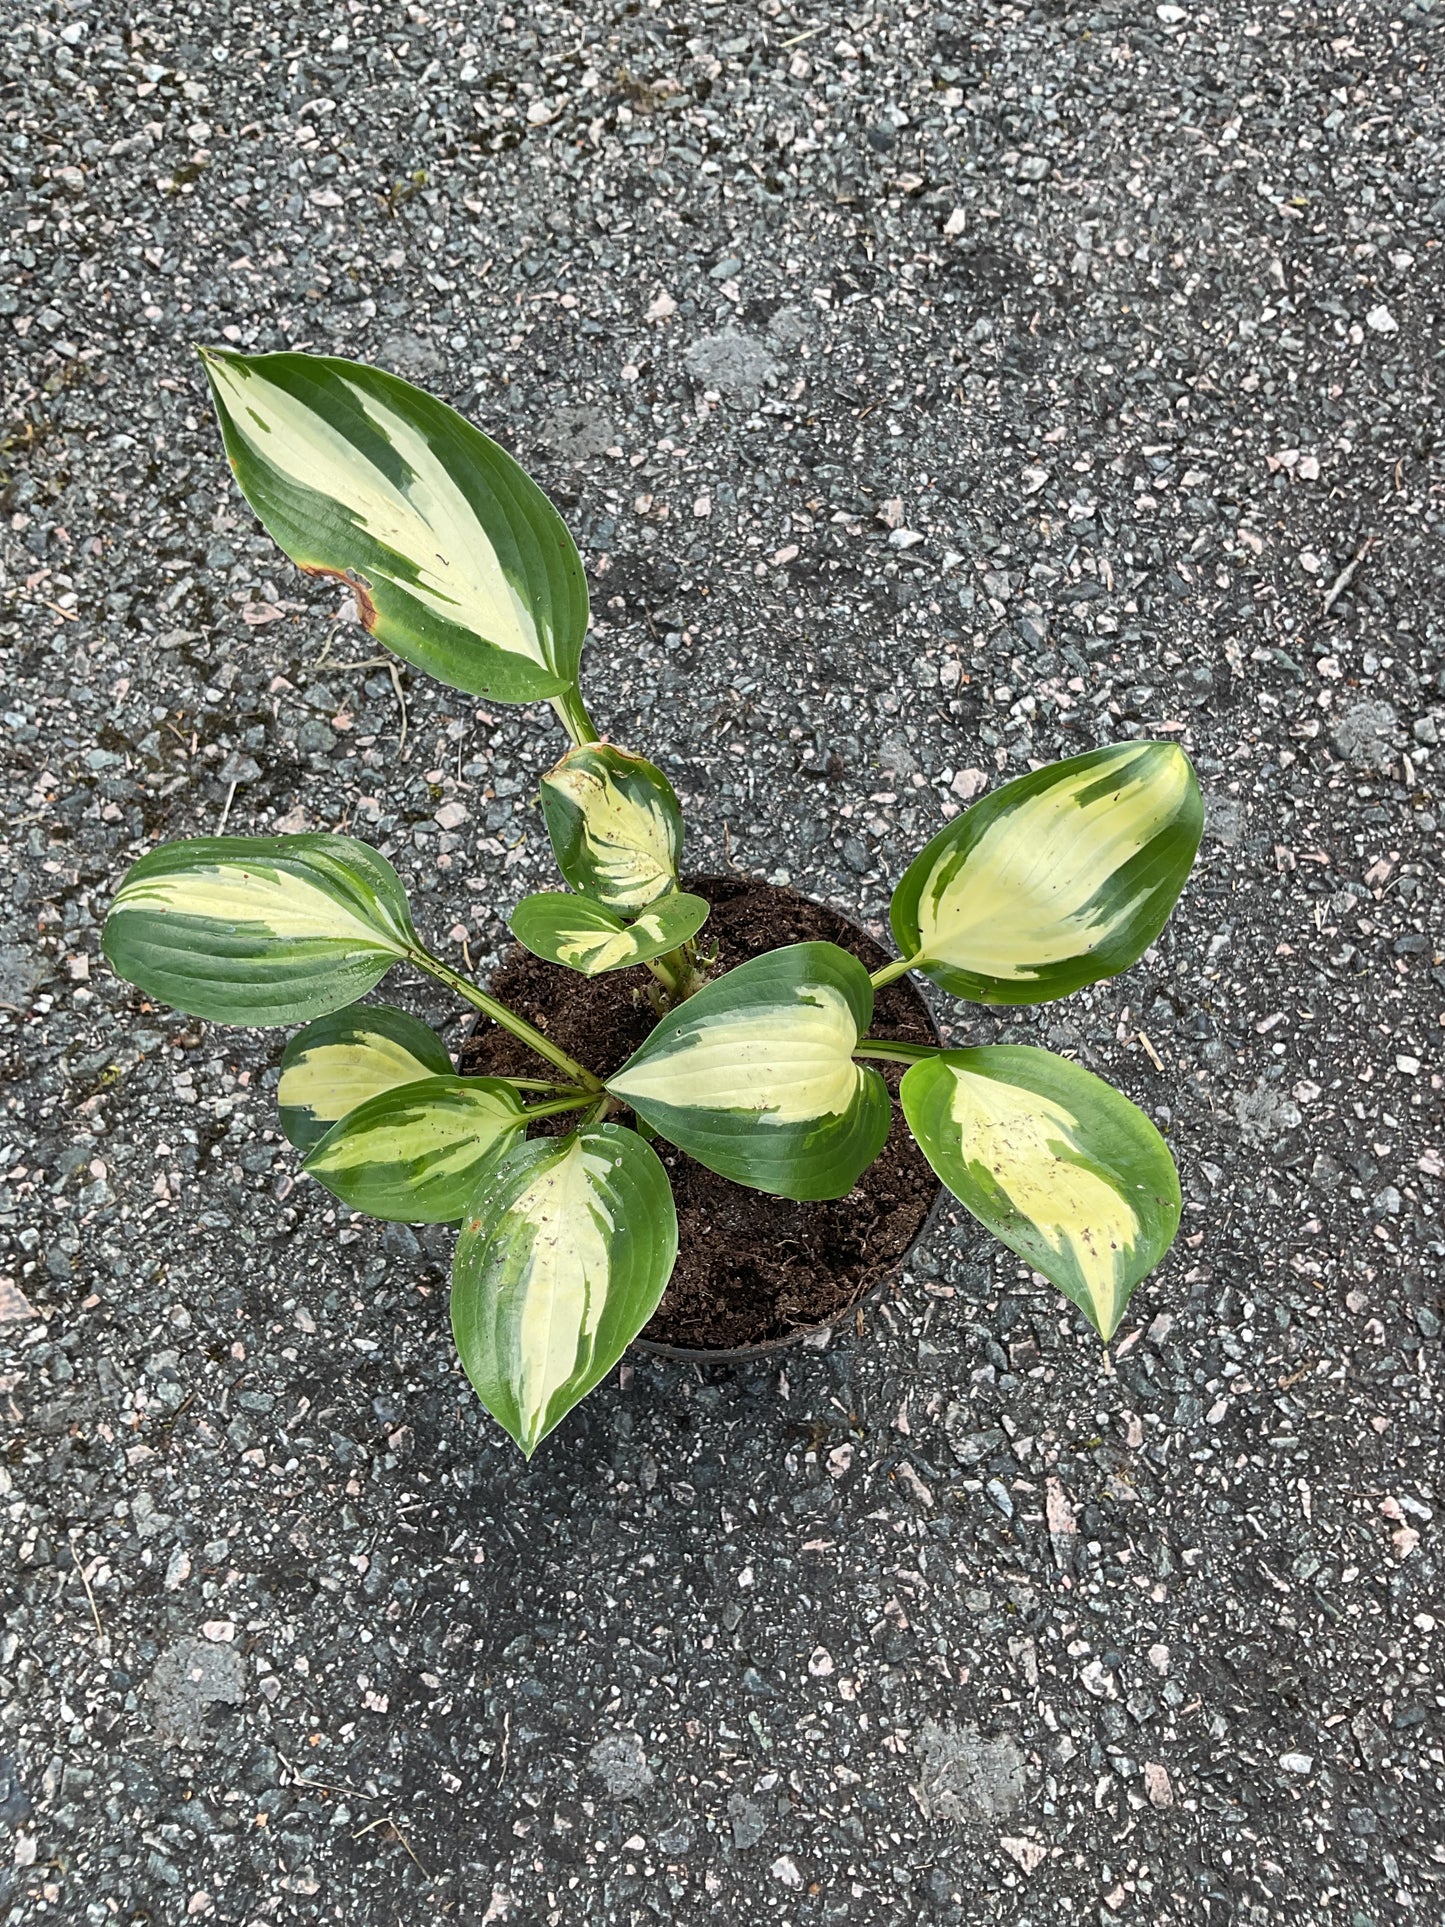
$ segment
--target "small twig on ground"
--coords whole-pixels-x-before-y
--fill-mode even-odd
[[[509,1709],[504,1712],[504,1724],[498,1783],[499,1787],[505,1778],[510,1738],[510,1713]]]
[[[352,1835],[353,1841],[359,1841],[367,1834],[382,1826],[390,1826],[396,1837],[425,1879],[430,1880],[431,1876],[416,1854],[394,1815],[388,1814],[373,1821]]]
[[[431,1876],[413,1849],[403,1830],[393,1821],[393,1826],[399,1840],[425,1880],[430,1880]]]
[[[398,760],[404,760],[408,728],[408,714],[403,690],[396,663],[388,658],[385,664],[391,680],[398,703],[401,719],[401,727],[398,748]]]
[[[378,1797],[348,1782],[334,1783],[317,1781],[304,1776],[297,1764],[278,1751],[277,1755],[290,1776],[288,1784],[308,1789],[348,1794],[370,1800]]]
[[[1374,546],[1374,538],[1368,538],[1361,545],[1352,558],[1340,572],[1325,593],[1322,605],[1322,615],[1327,616],[1335,602],[1349,586],[1356,572],[1368,551]]]
[[[231,809],[238,785],[238,779],[231,782],[221,815],[217,831],[218,836],[224,833]]]
[[[391,657],[377,657],[346,667],[360,669],[375,667],[385,668],[389,674],[400,711],[401,724],[397,755],[399,760],[404,759],[408,730],[408,713],[404,694],[396,662]]]
[[[168,1440],[173,1438],[176,1425],[179,1419],[194,1402],[197,1395],[193,1390],[176,1408],[158,1423],[158,1432]]]
[[[105,1636],[92,1589],[76,1548],[73,1534],[69,1542],[76,1571],[83,1587],[98,1638],[103,1641]]]
[[[329,635],[321,656],[307,666],[316,669],[324,665],[358,671],[373,668],[384,668],[389,674],[400,711],[401,727],[398,748],[398,759],[404,755],[408,732],[408,712],[396,660],[389,656],[380,656],[349,663],[334,662],[330,657],[331,638]]]
[[[1165,1067],[1155,1048],[1144,1032],[1140,1030],[1137,1034],[1138,1040],[1157,1070],[1162,1073]]]

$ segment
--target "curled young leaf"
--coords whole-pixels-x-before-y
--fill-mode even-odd
[[[278,545],[306,573],[336,577],[354,587],[361,619],[377,640],[448,685],[497,701],[524,703],[575,687],[587,616],[586,578],[571,536],[550,501],[509,455],[445,404],[399,378],[358,362],[294,352],[248,356],[210,349],[201,351],[231,465],[248,502]]]
[[[142,858],[129,870],[113,901],[104,932],[103,952],[117,974],[179,1010],[226,1024],[277,1025],[304,1021],[354,1002],[374,986],[397,959],[418,948],[401,882],[388,862],[368,846],[338,834],[200,839],[168,844]]]
[[[668,779],[645,759],[603,742],[575,747],[541,779],[541,800],[547,828],[562,874],[573,889],[624,915],[632,916],[675,888],[683,834],[680,805]]]
[[[1102,1079],[1050,1051],[1022,1045],[946,1051],[912,1066],[902,1080],[900,1099],[909,1126],[939,1178],[997,1238],[1042,1273],[1083,1311],[1105,1342],[1113,1335],[1133,1288],[1166,1254],[1177,1230],[1181,1208],[1180,1184],[1170,1153],[1155,1127],[1137,1107]]]
[[[931,840],[905,874],[893,895],[892,927],[903,956],[954,994],[978,1002],[1012,1004],[1051,1000],[1130,967],[1159,935],[1183,887],[1197,852],[1204,815],[1192,764],[1176,744],[1140,741],[1120,744],[1055,763],[1016,779],[972,806]]]
[[[698,932],[709,915],[709,904],[700,897],[673,891],[655,901],[631,922],[588,898],[564,892],[542,892],[523,899],[510,919],[513,934],[533,954],[591,977],[645,962],[676,949]]]
[[[525,1126],[527,1114],[511,1085],[501,1080],[437,1075],[394,1087],[367,1100],[343,1117],[309,1153],[303,1168],[349,1206],[378,1218],[409,1223],[442,1223],[460,1220],[477,1183],[484,1161],[502,1139]]]
[[[871,1017],[874,992],[861,962],[837,946],[813,941],[772,951],[732,969],[666,1016],[607,1086],[655,1130],[708,1168],[746,1186],[797,1200],[841,1198],[881,1150],[889,1130],[891,1100],[880,1076],[855,1062],[852,1054]]]
[[[487,1164],[467,1211],[453,1266],[452,1323],[459,1356],[480,1400],[528,1456],[574,1405],[606,1375],[657,1308],[677,1255],[677,1219],[667,1175],[655,1152],[633,1131],[608,1122],[570,1135],[515,1144]]]
[[[428,1025],[400,1010],[384,1004],[358,1004],[314,1021],[290,1040],[283,1055],[277,1097],[280,1124],[288,1140],[305,1154],[342,1118],[365,1101],[397,1086],[452,1072],[451,1058],[441,1039]]]

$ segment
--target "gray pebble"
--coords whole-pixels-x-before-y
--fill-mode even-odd
[[[749,407],[756,406],[764,390],[778,379],[782,366],[766,345],[754,336],[730,330],[701,338],[689,347],[683,357],[683,365],[689,375],[702,387],[713,390],[725,399]]]
[[[589,1749],[588,1758],[593,1772],[603,1783],[608,1794],[615,1799],[636,1799],[652,1785],[654,1777],[641,1739],[635,1732],[624,1731],[602,1737]]]
[[[185,1635],[162,1653],[152,1671],[147,1689],[156,1731],[161,1739],[171,1744],[198,1747],[214,1743],[220,1734],[215,1719],[217,1710],[238,1707],[245,1698],[245,1670],[243,1660],[234,1646]]]

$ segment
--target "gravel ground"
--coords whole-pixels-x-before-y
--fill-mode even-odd
[[[518,10],[11,0],[5,11],[0,243],[0,641],[6,733],[0,959],[4,1123],[0,1892],[23,1922],[935,1922],[1424,1923],[1441,1918],[1441,724],[1445,717],[1445,529],[1436,446],[1444,326],[1441,6],[980,3],[969,8],[546,4]],[[635,1359],[525,1467],[468,1393],[446,1329],[447,1235],[355,1222],[297,1176],[271,1104],[281,1038],[206,1027],[146,1004],[99,961],[99,922],[124,865],[164,836],[337,825],[379,842],[447,955],[492,963],[510,904],[549,873],[532,787],[561,742],[546,713],[484,712],[404,669],[393,679],[335,597],[282,562],[229,485],[190,342],[364,355],[432,385],[519,452],[570,515],[594,583],[588,691],[600,720],[670,769],[691,810],[690,860],[779,877],[882,924],[891,882],[940,821],[1011,770],[1133,733],[1173,732],[1195,755],[1210,807],[1203,860],[1166,939],[1120,982],[1004,1019],[945,1004],[956,1037],[1047,1042],[1116,1079],[1170,1130],[1187,1187],[1185,1232],[1104,1366],[1077,1317],[955,1213],[867,1329],[748,1371]],[[393,994],[437,1018],[437,993],[415,982]]]

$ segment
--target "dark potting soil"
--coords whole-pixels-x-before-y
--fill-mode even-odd
[[[680,1252],[672,1280],[644,1335],[657,1343],[722,1350],[789,1336],[802,1328],[834,1322],[884,1278],[917,1236],[938,1191],[938,1182],[896,1108],[887,1146],[844,1200],[798,1203],[747,1189],[709,1171],[661,1139],[654,1145],[669,1172],[679,1219]],[[489,985],[494,994],[601,1076],[613,1073],[641,1043],[657,1020],[645,999],[651,976],[641,967],[589,980],[517,949],[510,952]],[[784,944],[823,939],[849,950],[873,971],[889,960],[886,951],[842,915],[781,888],[750,879],[699,877],[685,883],[713,906],[701,941],[719,948],[719,971]],[[480,1019],[463,1046],[459,1067],[464,1074],[536,1076],[540,1067],[532,1052],[488,1020]],[[926,1007],[916,990],[904,979],[877,992],[872,1035],[923,1044],[936,1041]],[[903,1067],[877,1064],[895,1095]],[[569,1120],[560,1118],[534,1128],[566,1129]]]

